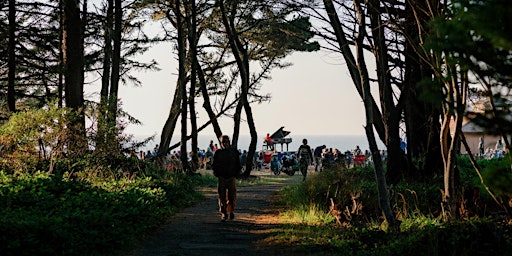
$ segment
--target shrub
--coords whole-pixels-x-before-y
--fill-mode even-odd
[[[166,180],[156,180],[150,177],[129,177],[101,179],[102,178],[75,180],[44,172],[8,174],[0,172],[0,238],[0,249],[4,255],[114,255],[132,248],[136,245],[142,235],[155,228],[163,222],[178,209],[190,204],[201,196],[194,189],[200,177],[191,177],[176,175]]]
[[[70,110],[66,108],[51,107],[47,109],[39,109],[29,110],[13,114],[5,125],[0,126],[0,143],[2,146],[2,159],[0,162],[0,168],[11,172],[16,171],[24,171],[33,170],[39,160],[44,160],[53,161],[66,153],[66,143],[70,141],[69,134],[67,134],[67,129],[73,116]]]

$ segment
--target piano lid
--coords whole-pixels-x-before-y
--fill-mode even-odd
[[[277,141],[281,141],[281,139],[282,139],[291,133],[290,131],[284,131],[284,126],[280,128],[270,136],[272,140]]]

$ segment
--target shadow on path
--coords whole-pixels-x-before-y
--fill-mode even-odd
[[[203,201],[178,213],[171,218],[170,222],[158,230],[154,235],[150,237],[142,244],[141,248],[132,253],[133,256],[207,255],[211,256],[220,255],[261,255],[267,248],[259,241],[269,236],[273,226],[278,225],[278,211],[272,204],[272,198],[275,193],[284,186],[298,180],[290,178],[287,182],[280,184],[245,186],[237,188],[237,205],[235,211],[235,220],[221,222],[218,211],[216,189],[212,188],[207,191]]]

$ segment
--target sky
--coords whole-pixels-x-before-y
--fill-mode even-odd
[[[364,135],[364,129],[365,117],[363,103],[356,91],[345,65],[339,56],[320,51],[311,53],[295,53],[284,60],[293,64],[285,69],[275,70],[271,73],[272,79],[263,82],[262,92],[270,92],[272,97],[271,101],[252,105],[252,108],[258,135],[263,138],[267,132],[271,134],[282,126],[293,135]],[[120,86],[119,95],[123,109],[142,122],[142,125],[130,125],[125,132],[139,136],[146,136],[157,135],[158,139],[169,113],[177,78],[177,62],[170,46],[161,44],[153,47],[141,57],[141,60],[155,59],[160,65],[161,71],[152,71],[136,74],[143,84],[139,87],[130,84]],[[223,117],[220,121],[223,132],[227,134],[232,134],[233,123],[231,118]],[[202,125],[208,118],[202,107],[198,105],[199,116],[198,125]],[[242,123],[241,135],[249,134],[247,124]],[[214,134],[213,128],[206,128],[201,134]]]

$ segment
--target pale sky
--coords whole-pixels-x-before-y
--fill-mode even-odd
[[[253,104],[252,109],[258,134],[261,138],[267,133],[272,133],[282,126],[293,134],[308,135],[364,135],[363,126],[365,122],[363,104],[354,87],[345,65],[338,56],[329,55],[324,51],[309,53],[296,53],[285,60],[294,64],[289,68],[272,71],[272,80],[263,82],[262,92],[271,92],[272,101],[260,104]],[[122,102],[122,108],[143,123],[141,126],[129,126],[127,132],[136,135],[152,135],[156,134],[158,139],[168,115],[171,105],[177,77],[177,61],[168,46],[161,45],[152,47],[141,59],[155,59],[163,70],[141,73],[136,76],[142,81],[142,86],[124,85],[120,87],[119,96]],[[220,120],[223,132],[227,134],[232,134],[232,122],[230,118],[225,117]],[[196,108],[199,112],[198,126],[202,125],[208,118],[199,104]],[[247,124],[243,122],[241,134],[249,134]],[[202,134],[214,134],[212,127],[203,130]],[[179,134],[179,125],[175,134]]]

